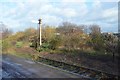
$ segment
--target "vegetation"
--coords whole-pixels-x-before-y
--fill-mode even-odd
[[[98,52],[102,54],[114,54],[112,53],[116,54],[117,52],[118,37],[113,35],[114,34],[102,34],[99,25],[95,25],[95,24],[88,26],[89,27],[88,30],[86,30],[86,26],[88,25],[77,25],[72,23],[66,22],[64,22],[56,28],[55,27],[47,26],[43,27],[42,30],[42,45],[39,49],[39,41],[38,30],[37,30],[33,28],[26,29],[25,31],[15,33],[14,35],[10,35],[12,34],[12,31],[11,31],[6,28],[3,29],[3,35],[2,33],[3,39],[2,41],[3,45],[3,52],[9,50],[7,49],[11,47],[10,46],[14,47],[15,45],[18,48],[25,46],[25,42],[26,44],[27,47],[28,45],[34,48],[39,51],[45,51],[50,52],[51,50],[58,51],[73,52],[77,50],[80,51],[80,50],[85,52],[88,51],[88,53],[94,52],[98,53]],[[90,31],[89,34],[86,31]]]
[[[40,51],[45,51],[50,52],[52,50],[59,52],[62,50],[62,53],[69,52],[76,53],[76,50],[80,51],[80,50],[84,52],[97,54],[100,53],[105,55],[106,54],[110,54],[117,53],[117,46],[118,40],[117,36],[115,36],[112,34],[102,34],[100,29],[99,25],[90,25],[89,28],[90,33],[88,35],[85,30],[87,25],[77,25],[72,23],[66,22],[65,22],[60,25],[60,26],[56,28],[48,26],[44,27],[42,33],[42,42],[43,44],[40,49],[36,49]],[[36,45],[39,43],[37,42],[39,38],[38,37],[36,41],[35,37],[32,42],[33,45]],[[36,47],[34,46],[34,48],[37,48],[37,45]],[[111,53],[112,51],[113,53]]]

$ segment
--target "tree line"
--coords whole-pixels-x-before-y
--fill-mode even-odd
[[[48,25],[42,26],[42,45],[39,49],[38,47],[39,42],[38,29],[30,28],[27,29],[23,31],[19,32],[16,33],[12,35],[12,32],[7,29],[7,28],[3,30],[2,34],[3,38],[3,50],[7,50],[5,49],[10,45],[14,45],[17,43],[15,42],[21,41],[27,43],[29,43],[31,47],[35,48],[36,50],[41,51],[54,50],[52,51],[59,50],[73,51],[75,50],[90,51],[97,51],[102,53],[100,54],[113,54],[118,53],[117,48],[118,50],[118,46],[119,40],[118,42],[118,37],[112,34],[106,33],[101,33],[101,29],[100,26],[95,24],[91,25],[79,25],[72,23],[68,22],[64,22],[57,27],[53,27]]]

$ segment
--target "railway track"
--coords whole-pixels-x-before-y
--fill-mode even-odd
[[[67,71],[74,73],[81,75],[79,76],[87,77],[92,80],[105,80],[103,79],[107,80],[106,79],[118,80],[118,79],[120,76],[115,74],[109,73],[102,71],[94,69],[88,68],[86,67],[73,65],[62,62],[49,59],[41,57],[39,57],[37,61],[50,65],[55,67],[60,68]]]

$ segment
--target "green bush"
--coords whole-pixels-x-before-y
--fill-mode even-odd
[[[17,48],[21,48],[23,46],[23,42],[17,42],[16,45]]]
[[[43,43],[42,45],[42,49],[43,48],[49,49],[50,48],[50,44],[48,43]]]
[[[54,50],[58,48],[61,44],[61,40],[57,37],[52,39],[51,38],[50,45],[50,49]]]
[[[37,51],[40,51],[38,52],[43,51],[48,51],[50,48],[50,44],[48,43],[43,43],[42,46],[37,48]]]

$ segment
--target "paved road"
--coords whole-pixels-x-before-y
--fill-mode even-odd
[[[21,58],[15,57],[16,56],[7,55],[3,55],[2,58],[2,78],[80,78],[80,76],[73,74],[70,73],[65,71],[54,68],[41,63],[36,63],[32,61]]]

